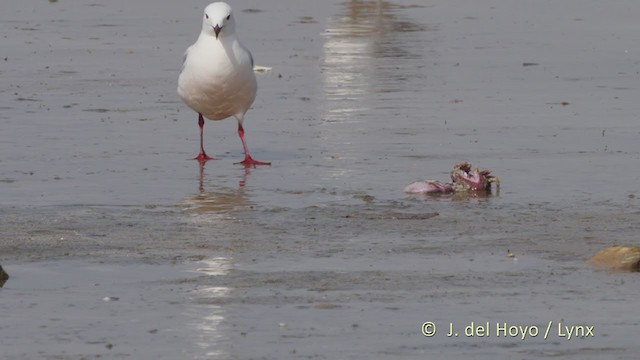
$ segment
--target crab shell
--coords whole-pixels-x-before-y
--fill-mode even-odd
[[[404,192],[414,194],[446,194],[450,193],[491,192],[491,183],[496,183],[496,190],[499,190],[499,179],[491,174],[489,170],[472,169],[471,163],[465,162],[458,162],[454,167],[450,174],[452,182],[446,183],[433,180],[417,181],[405,187]]]
[[[499,188],[499,179],[491,174],[489,170],[481,170],[477,168],[473,169],[470,163],[466,162],[461,162],[456,164],[450,174],[451,178],[455,185],[455,191],[491,191],[491,183],[496,183],[496,187]]]

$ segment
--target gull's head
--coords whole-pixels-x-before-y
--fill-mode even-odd
[[[203,20],[203,31],[215,36],[217,40],[219,36],[227,35],[233,33],[235,25],[234,17],[230,6],[223,2],[215,2],[207,6],[204,11]]]

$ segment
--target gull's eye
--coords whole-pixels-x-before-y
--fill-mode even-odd
[[[226,19],[229,20],[231,16],[232,15],[228,15]]]
[[[209,18],[208,14],[205,14],[206,19],[210,19]]]

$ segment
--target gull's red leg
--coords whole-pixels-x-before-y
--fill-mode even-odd
[[[199,112],[199,118],[198,123],[200,130],[200,151],[199,155],[194,158],[194,160],[198,160],[201,164],[209,160],[215,159],[207,155],[204,149],[203,142],[203,134],[204,122],[204,117]]]
[[[245,157],[243,161],[239,162],[239,164],[242,164],[248,167],[248,166],[263,165],[271,165],[271,163],[269,162],[264,162],[252,159],[249,153],[244,137],[244,130],[242,125],[239,121],[238,126],[238,134],[242,142],[243,147],[245,155]]]

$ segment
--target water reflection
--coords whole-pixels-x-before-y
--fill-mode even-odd
[[[203,359],[225,358],[229,356],[225,349],[231,348],[228,336],[224,329],[225,311],[222,306],[216,304],[229,295],[232,289],[225,286],[211,286],[207,284],[217,284],[215,277],[226,276],[233,265],[233,259],[228,257],[215,257],[203,260],[195,271],[203,275],[193,293],[191,305],[188,310],[190,325],[193,330],[192,342],[204,352]],[[192,221],[199,223],[205,223],[220,224],[220,220],[234,219],[233,213],[254,205],[248,199],[245,188],[250,172],[250,168],[244,168],[237,189],[225,187],[217,187],[215,191],[207,191],[205,187],[205,165],[200,163],[198,181],[198,194],[184,200],[181,206],[192,215]]]
[[[191,319],[191,325],[194,330],[193,340],[196,346],[203,350],[205,359],[220,358],[228,355],[224,349],[226,344],[229,340],[223,329],[222,325],[225,319],[224,312],[221,306],[209,303],[213,300],[228,296],[231,289],[227,287],[217,286],[198,286],[194,292],[194,302],[189,310],[189,314]],[[217,257],[206,259],[199,262],[202,266],[195,271],[201,274],[214,277],[226,275],[230,269],[231,265],[231,259],[224,257]],[[206,283],[209,281],[202,281]]]
[[[321,74],[324,87],[325,100],[323,112],[323,121],[316,141],[331,162],[326,177],[333,179],[350,179],[363,173],[354,164],[368,166],[372,164],[371,159],[380,159],[389,155],[394,148],[403,148],[396,143],[404,141],[389,136],[405,125],[401,123],[410,114],[422,114],[425,90],[427,86],[427,55],[432,54],[432,28],[415,20],[415,13],[424,7],[403,5],[390,1],[376,1],[352,0],[340,4],[338,13],[330,18],[325,32],[323,48],[324,55],[321,66]]]
[[[328,27],[325,32],[324,57],[322,72],[328,104],[326,121],[355,121],[352,116],[371,110],[373,102],[366,100],[385,100],[386,96],[366,96],[372,94],[381,94],[417,90],[416,84],[421,82],[415,80],[427,78],[423,70],[425,43],[426,39],[418,34],[430,30],[427,26],[411,21],[407,15],[409,6],[402,6],[389,1],[370,1],[355,0],[342,3],[342,13],[330,19]]]

